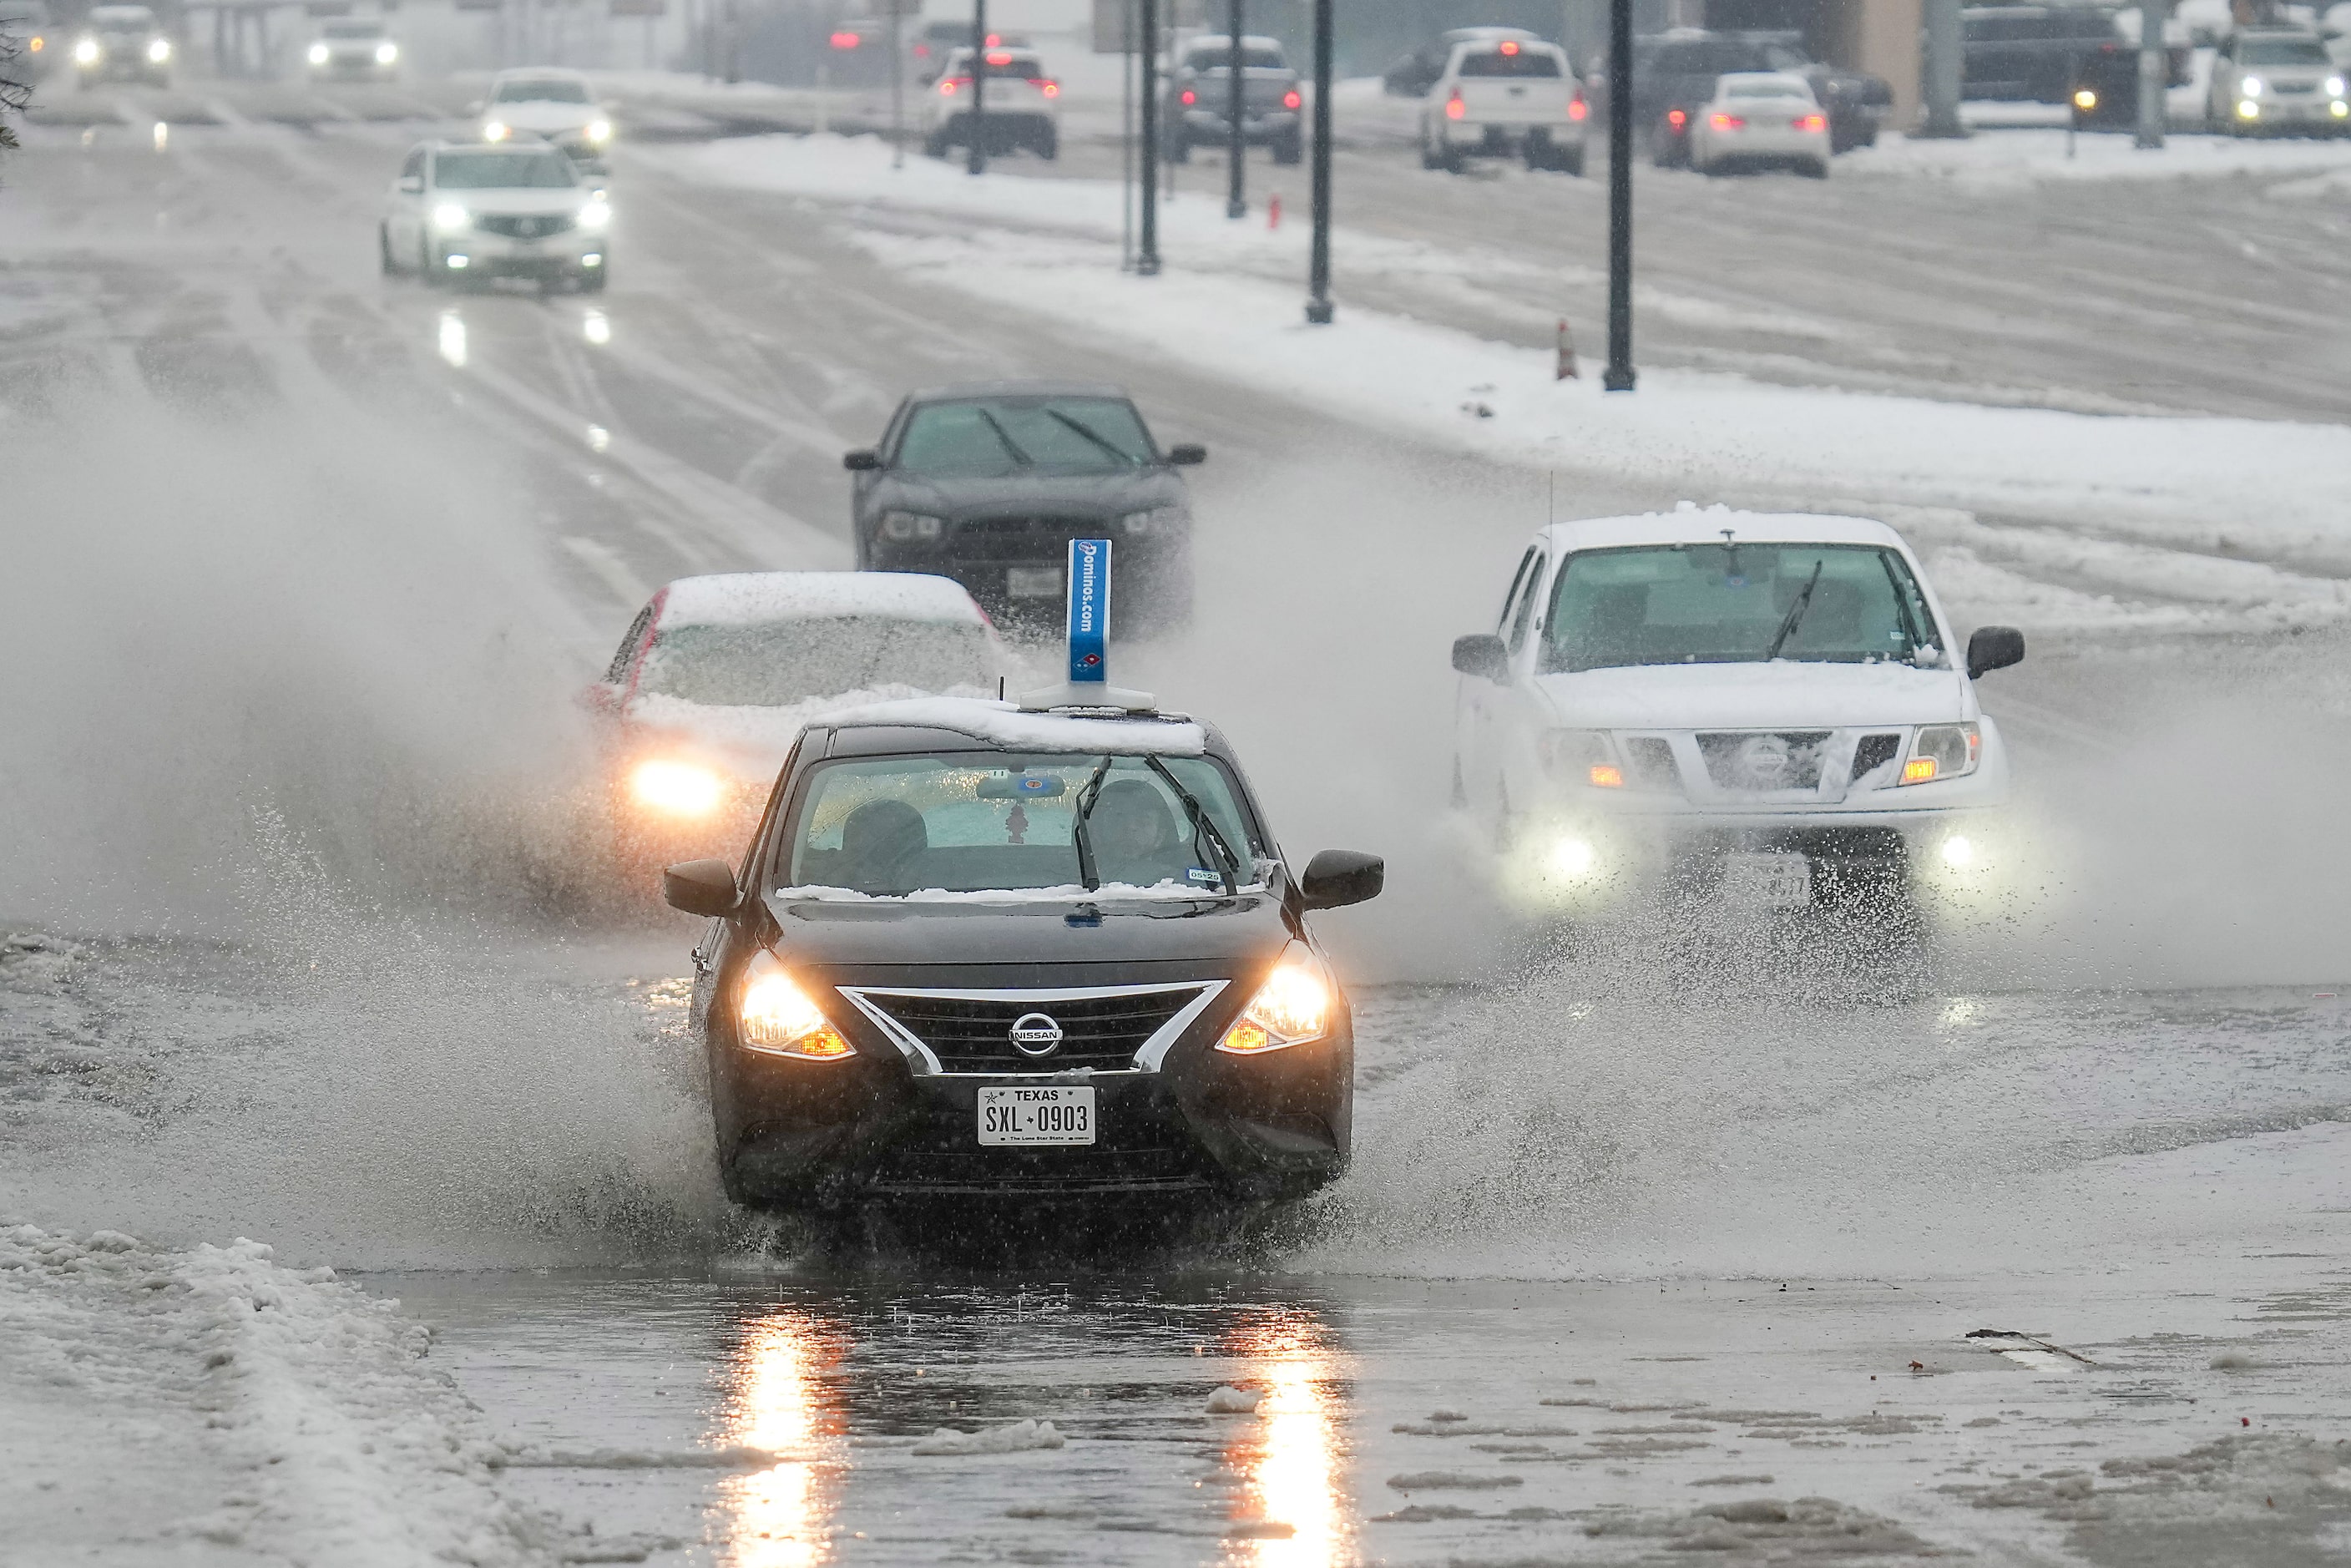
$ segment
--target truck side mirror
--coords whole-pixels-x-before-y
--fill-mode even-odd
[[[670,866],[663,873],[664,898],[670,906],[688,915],[718,917],[733,913],[741,902],[732,866],[724,860],[704,859]]]
[[[1198,444],[1177,444],[1168,450],[1166,459],[1171,465],[1196,465],[1205,462],[1207,455],[1206,446]]]
[[[1967,668],[1971,680],[1991,671],[2018,664],[2024,658],[2025,645],[2022,632],[2011,627],[1988,626],[1977,629],[1970,637],[1967,651]]]
[[[422,174],[408,174],[401,177],[397,183],[397,188],[403,193],[421,193],[425,186]]]
[[[857,449],[843,454],[842,464],[844,468],[855,472],[878,471],[882,465],[878,454],[874,449]]]
[[[1352,851],[1326,850],[1314,855],[1298,883],[1302,906],[1309,910],[1335,908],[1362,903],[1377,896],[1384,887],[1384,869],[1383,858]]]
[[[1458,672],[1499,683],[1504,680],[1508,672],[1508,650],[1501,638],[1492,634],[1474,634],[1457,638],[1452,650],[1452,666]]]

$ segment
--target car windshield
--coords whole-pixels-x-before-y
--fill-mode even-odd
[[[152,11],[137,7],[98,7],[89,13],[89,23],[96,29],[125,31],[152,28],[157,24]]]
[[[1045,75],[1040,59],[1031,55],[1021,55],[1002,51],[990,51],[987,55],[986,75],[991,79],[1039,80]],[[956,52],[948,69],[953,73],[967,78],[971,75],[970,52],[967,49]]]
[[[1759,662],[1770,655],[1812,663],[1908,659],[1936,640],[1921,591],[1899,552],[1877,547],[1774,543],[1642,547],[1584,551],[1571,555],[1558,580],[1544,629],[1542,669],[1554,673],[1629,665]]]
[[[467,152],[442,153],[435,161],[434,183],[441,189],[563,188],[577,185],[577,176],[569,162],[560,153],[550,150],[544,152]]]
[[[1773,81],[1744,81],[1726,80],[1719,85],[1726,99],[1809,99],[1811,95],[1808,88],[1799,84]]]
[[[659,630],[639,676],[639,690],[700,705],[724,706],[774,706],[888,685],[904,685],[933,693],[987,682],[994,674],[987,632],[977,624],[918,621],[870,614],[794,619],[753,625],[684,625]]]
[[[1465,53],[1458,73],[1464,78],[1557,78],[1563,75],[1558,57],[1550,52],[1507,43],[1490,50]]]
[[[507,81],[498,85],[493,95],[493,102],[546,102],[587,104],[590,100],[586,87],[580,82],[560,78],[535,78]]]
[[[2325,67],[2333,63],[2325,47],[2315,39],[2250,39],[2244,43],[2240,52],[2241,62],[2248,65]]]
[[[1207,47],[1196,47],[1186,57],[1186,66],[1196,71],[1226,69],[1230,64],[1231,50],[1229,46],[1219,44]],[[1280,50],[1245,45],[1241,52],[1243,69],[1287,69],[1286,60]]]
[[[1099,887],[1222,892],[1228,868],[1238,887],[1254,883],[1253,858],[1264,852],[1249,829],[1233,781],[1217,761],[1203,758],[969,752],[837,761],[818,766],[802,790],[791,827],[780,842],[776,873],[784,887],[835,889],[877,896]],[[1196,827],[1186,795],[1216,831]]]
[[[1151,440],[1134,409],[1122,399],[1100,397],[1008,396],[925,403],[914,410],[899,443],[894,466],[902,471],[929,475],[1003,476],[1023,471],[1061,474],[1102,473],[1147,466],[1156,460]]]
[[[322,37],[330,39],[369,39],[381,37],[384,32],[384,26],[379,21],[357,21],[353,22],[327,22],[322,28]]]

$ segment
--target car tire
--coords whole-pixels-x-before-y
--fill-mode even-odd
[[[1556,150],[1554,167],[1560,172],[1573,177],[1582,177],[1585,171],[1585,151],[1582,145]]]
[[[389,277],[396,275],[399,269],[394,259],[389,239],[388,225],[379,224],[379,247],[381,269],[382,276]]]
[[[925,137],[923,149],[925,155],[933,159],[945,160],[948,150],[948,143],[944,132],[933,131]]]
[[[1443,161],[1424,131],[1420,144],[1420,156],[1421,167],[1426,171],[1437,171],[1444,167]]]
[[[1830,177],[1831,168],[1829,158],[1821,158],[1805,166],[1802,171],[1806,177],[1817,180],[1825,180]]]
[[[1180,130],[1174,134],[1169,146],[1168,162],[1180,164],[1188,163],[1192,141],[1187,132]]]
[[[449,277],[447,270],[437,264],[426,242],[420,242],[417,268],[420,278],[426,287],[438,287],[445,286]]]

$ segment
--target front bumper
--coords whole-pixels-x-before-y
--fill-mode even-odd
[[[436,241],[438,258],[452,274],[468,277],[518,277],[545,278],[585,276],[601,269],[609,249],[607,235],[576,231],[528,240],[477,231]]]
[[[2246,118],[2237,113],[2235,105],[2229,106],[2229,112],[2241,130],[2322,130],[2333,131],[2351,131],[2351,100],[2335,100],[2320,93],[2285,97],[2273,93],[2254,101],[2259,110],[2257,117]],[[2344,104],[2344,113],[2335,111],[2337,101]]]

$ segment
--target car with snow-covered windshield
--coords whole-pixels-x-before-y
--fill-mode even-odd
[[[1070,706],[1071,699],[898,701],[834,713],[809,722],[777,781],[747,853],[670,867],[664,886],[673,906],[712,920],[695,953],[694,1023],[706,1049],[719,1170],[737,1201],[822,1216],[929,1207],[963,1229],[1080,1218],[1136,1203],[1162,1216],[1298,1198],[1337,1176],[1351,1149],[1352,1016],[1307,916],[1376,895],[1384,873],[1376,857],[1331,850],[1293,873],[1228,746],[1213,727],[1121,693],[1117,706]]]
[[[614,839],[626,862],[648,867],[737,846],[749,831],[782,763],[810,716],[845,705],[927,695],[992,693],[1006,669],[1004,653],[985,614],[959,585],[935,576],[841,572],[768,572],[706,575],[677,580],[661,589],[635,617],[601,679],[582,695],[593,722]]]
[[[1541,529],[1523,552],[1494,631],[1457,640],[1456,794],[1493,843],[1507,889],[1539,906],[1591,907],[1656,889],[1758,908],[1882,903],[1906,895],[1917,875],[1965,873],[1980,856],[1975,824],[2007,798],[2009,762],[1998,727],[1977,702],[1975,679],[2022,658],[2023,637],[2011,627],[1977,629],[1963,655],[1917,557],[1892,528],[1870,519],[1689,508],[1674,513],[1563,522]]]

